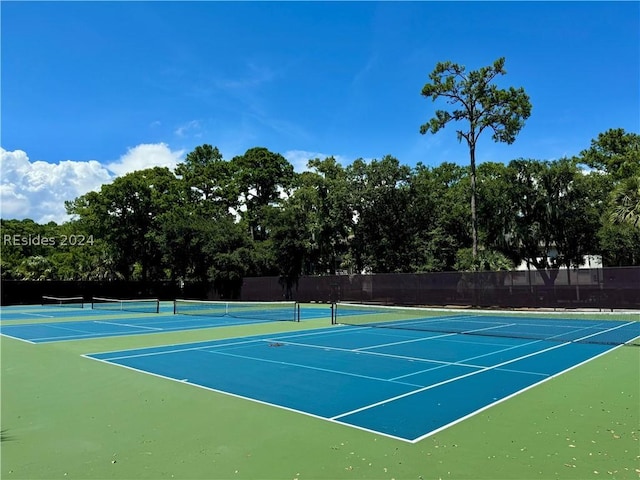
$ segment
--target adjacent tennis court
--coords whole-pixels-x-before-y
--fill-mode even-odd
[[[192,385],[272,405],[412,443],[420,440],[570,369],[599,356],[640,335],[640,324],[631,315],[628,321],[599,321],[555,318],[553,327],[562,329],[562,339],[549,324],[536,324],[536,319],[499,318],[500,325],[535,325],[537,334],[546,329],[548,339],[513,338],[509,336],[489,336],[487,331],[498,329],[495,318],[477,318],[473,329],[454,334],[415,329],[415,314],[404,329],[400,321],[393,322],[395,329],[376,323],[364,326],[342,325],[324,329],[272,335],[265,335],[124,351],[90,354],[90,358]],[[441,328],[457,328],[458,319],[431,316],[426,322],[436,323]],[[337,319],[362,321],[361,315],[382,315],[372,312],[370,307],[363,307]],[[389,323],[389,312],[382,310]],[[617,332],[613,342],[611,332]],[[481,328],[477,322],[486,322]]]
[[[161,303],[156,300],[122,300],[94,299],[90,309],[70,298],[52,305],[3,308],[1,334],[33,343],[155,333],[275,321],[291,321],[323,317],[335,325],[319,329],[92,354],[86,357],[195,386],[263,403],[413,443],[624,344],[639,344],[640,326],[637,312],[618,312],[614,314],[465,311],[344,304],[302,307],[294,302],[223,302],[180,300]]]
[[[96,299],[85,304],[77,301],[66,303],[37,306],[25,306],[3,307],[0,311],[2,322],[1,333],[6,336],[33,343],[41,343],[107,337],[145,334],[251,324],[272,321],[297,321],[303,319],[330,317],[330,307],[318,308],[307,307],[302,314],[296,302],[223,302],[184,300],[177,300],[173,302],[160,302],[154,299],[133,300]]]

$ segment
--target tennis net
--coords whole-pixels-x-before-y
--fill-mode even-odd
[[[158,299],[119,299],[96,297],[92,297],[92,309],[96,310],[117,311],[122,311],[138,313],[159,313],[159,305],[160,303]]]
[[[43,295],[41,301],[43,306],[56,306],[65,307],[84,308],[84,301],[83,297],[79,296],[73,297],[63,297],[49,296]]]
[[[230,317],[244,319],[282,321],[299,321],[300,317],[300,311],[299,306],[295,301],[267,302],[232,302],[199,300],[177,299],[174,302],[174,314],[180,314],[202,316]]]
[[[576,342],[619,345],[631,345],[640,346],[640,312],[552,312],[508,311],[402,307],[339,303],[334,305],[332,323],[370,327],[425,331],[447,334],[451,333],[497,337],[519,338],[537,340],[548,340],[560,342]]]

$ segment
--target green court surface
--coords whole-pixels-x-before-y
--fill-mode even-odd
[[[410,444],[308,416],[83,358],[83,354],[278,332],[289,332],[328,325],[325,319],[300,322],[277,322],[122,337],[100,338],[34,345],[6,337],[0,338],[2,396],[1,413],[1,479],[158,479],[162,478],[241,479],[487,479],[637,479],[640,474],[640,347],[625,345],[417,443]]]

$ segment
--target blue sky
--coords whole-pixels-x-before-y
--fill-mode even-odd
[[[257,145],[285,155],[300,172],[309,158],[333,155],[345,166],[357,158],[373,159],[390,154],[411,167],[418,162],[435,167],[445,161],[467,164],[467,147],[458,143],[453,124],[435,135],[419,135],[419,126],[447,104],[426,99],[419,94],[436,62],[450,60],[474,70],[505,56],[507,74],[496,81],[499,86],[523,87],[531,99],[533,113],[513,145],[494,144],[487,133],[478,147],[477,160],[506,162],[515,158],[555,159],[580,153],[600,133],[614,127],[640,133],[640,4],[636,2],[351,2],[1,2],[2,39],[1,130],[2,178],[0,188],[3,218],[32,218],[37,221],[65,221],[64,203],[127,172],[156,165],[173,167],[197,146],[206,143],[217,146],[227,160]]]

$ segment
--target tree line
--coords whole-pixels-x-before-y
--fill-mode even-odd
[[[586,149],[573,157],[555,160],[515,159],[507,164],[490,162],[478,164],[476,174],[478,251],[474,256],[470,206],[471,168],[448,162],[431,168],[420,163],[411,168],[390,155],[367,162],[360,158],[345,167],[332,157],[309,159],[306,172],[298,173],[282,155],[261,147],[253,148],[227,161],[216,147],[206,144],[197,147],[173,170],[158,167],[132,172],[64,204],[73,220],[62,224],[2,219],[2,279],[47,280],[161,280],[210,282],[221,295],[232,296],[246,276],[278,276],[290,288],[301,275],[510,269],[524,261],[539,270],[545,281],[552,285],[560,267],[579,266],[585,254],[602,255],[605,266],[640,265],[640,135],[613,128],[597,136]]]

